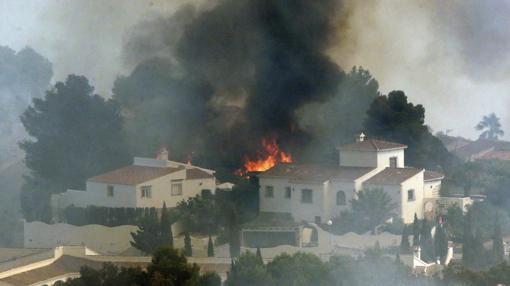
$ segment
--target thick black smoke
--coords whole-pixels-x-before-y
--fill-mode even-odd
[[[291,149],[306,142],[307,135],[299,129],[296,111],[305,104],[325,100],[335,94],[344,73],[325,54],[335,32],[334,19],[339,9],[337,0],[310,1],[270,0],[223,0],[210,10],[198,11],[186,6],[169,19],[159,19],[150,23],[143,23],[131,32],[132,37],[126,41],[125,56],[128,61],[147,60],[151,55],[166,58],[174,73],[183,81],[190,77],[208,82],[212,89],[212,95],[188,96],[192,100],[199,98],[207,101],[208,110],[204,111],[204,103],[196,104],[197,110],[186,110],[187,115],[197,112],[197,117],[208,118],[201,125],[193,121],[193,126],[181,116],[184,122],[161,122],[161,130],[165,130],[164,124],[184,124],[200,143],[187,142],[183,144],[178,143],[178,137],[191,137],[184,134],[174,134],[168,137],[170,146],[200,146],[203,151],[197,150],[177,150],[177,153],[188,152],[197,152],[211,160],[232,167],[238,166],[244,154],[255,154],[260,148],[260,138],[274,135],[281,145]],[[120,90],[121,83],[135,80],[134,74],[124,80],[117,81],[116,90]],[[163,96],[182,99],[182,95],[171,92]],[[121,99],[124,94],[116,92],[115,97]],[[147,101],[151,94],[144,94]],[[145,104],[141,98],[140,104]]]

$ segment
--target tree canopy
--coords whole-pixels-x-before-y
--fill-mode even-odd
[[[498,140],[500,136],[504,136],[504,132],[501,128],[501,126],[500,119],[496,116],[495,112],[490,114],[485,116],[484,115],[481,121],[476,125],[475,129],[482,132],[479,136],[480,139],[493,140]]]
[[[125,140],[119,106],[113,100],[106,100],[93,92],[94,89],[84,76],[69,75],[65,82],[57,82],[54,87],[47,91],[44,98],[35,98],[32,103],[21,116],[21,121],[31,138],[20,143],[20,147],[25,153],[25,164],[30,170],[24,190],[25,194],[22,198],[27,199],[29,203],[25,204],[25,213],[30,212],[29,206],[36,207],[47,201],[48,192],[56,193],[71,189],[83,189],[87,178],[129,163],[131,158],[125,146]]]
[[[131,159],[124,145],[125,139],[122,129],[122,120],[119,107],[114,101],[106,100],[97,94],[93,94],[94,89],[84,76],[69,75],[65,82],[58,82],[52,89],[48,90],[44,98],[35,98],[32,105],[21,115],[21,120],[26,130],[33,139],[23,141],[20,146],[26,153],[26,165],[31,171],[31,175],[34,180],[47,184],[56,192],[61,192],[69,189],[83,189],[86,179],[105,171],[113,169],[129,162]]]
[[[150,286],[158,285],[161,286],[175,286],[179,285],[188,286],[221,286],[221,280],[218,274],[208,272],[201,275],[199,272],[199,267],[195,264],[189,264],[185,256],[178,251],[171,248],[160,248],[154,254],[151,262],[144,271],[140,268],[120,268],[110,263],[105,264],[102,268],[98,270],[84,266],[80,271],[81,277],[57,284],[63,286],[111,286],[115,285]]]
[[[425,125],[425,109],[421,104],[415,105],[409,102],[407,97],[404,92],[399,90],[390,92],[387,96],[380,96],[373,101],[368,110],[363,126],[368,136],[380,138],[408,145],[406,152],[406,165],[431,169],[447,171],[455,163],[454,156],[449,153],[439,139],[432,135],[427,125]]]

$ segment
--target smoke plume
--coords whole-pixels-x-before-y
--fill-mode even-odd
[[[138,25],[130,33],[131,37],[126,42],[124,54],[127,62],[140,61],[146,68],[151,57],[157,57],[173,66],[166,71],[186,83],[191,77],[206,82],[212,87],[212,95],[198,97],[207,100],[208,111],[203,110],[204,104],[195,104],[196,110],[186,109],[186,112],[201,117],[206,113],[208,122],[197,123],[186,120],[186,115],[181,113],[177,125],[182,124],[193,134],[209,134],[203,141],[215,150],[227,149],[230,154],[221,158],[233,157],[237,166],[243,154],[252,154],[260,149],[260,140],[264,137],[276,137],[280,144],[290,147],[301,144],[306,140],[306,134],[300,130],[295,112],[307,103],[324,101],[333,96],[344,75],[340,68],[326,55],[336,28],[334,21],[340,10],[337,0],[315,1],[273,1],[223,0],[212,8],[200,11],[186,5],[168,18],[161,18]],[[138,76],[133,74],[127,79],[117,81],[115,91],[120,91],[124,83]],[[127,96],[121,92],[115,92],[114,97],[122,101]],[[153,100],[149,91],[138,101]],[[184,144],[175,143],[177,134],[173,132],[170,144],[179,146]],[[152,74],[150,81],[152,85],[160,85],[153,79],[159,77]],[[177,98],[182,95],[171,93],[165,97]],[[178,135],[189,138],[183,131]],[[187,96],[191,101],[197,97]],[[205,126],[210,127],[205,131],[201,128]],[[194,146],[187,141],[186,146]]]
[[[52,67],[49,61],[30,48],[26,48],[17,52],[7,47],[0,46],[0,134],[2,134],[0,141],[0,168],[7,163],[11,163],[15,160],[21,157],[20,151],[17,147],[17,142],[25,137],[26,133],[19,119],[20,114],[29,106],[33,98],[42,96],[45,90],[49,85],[52,74]]]

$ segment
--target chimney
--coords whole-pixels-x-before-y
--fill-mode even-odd
[[[164,147],[161,147],[157,153],[156,158],[157,160],[161,160],[168,161],[169,159],[169,154],[168,150]]]
[[[365,138],[365,134],[362,132],[356,136],[356,142],[363,142]]]

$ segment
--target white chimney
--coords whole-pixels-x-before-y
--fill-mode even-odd
[[[168,150],[164,147],[162,147],[158,152],[156,156],[157,161],[158,160],[162,160],[167,161],[169,160],[169,154]]]
[[[363,142],[365,138],[365,134],[363,132],[359,134],[356,136],[356,142]]]

